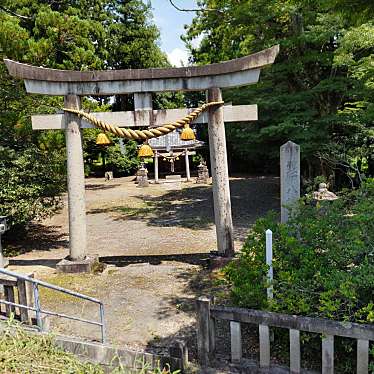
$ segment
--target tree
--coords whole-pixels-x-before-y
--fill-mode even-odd
[[[53,140],[45,141],[51,133],[46,133],[42,136],[30,130],[31,125],[28,113],[31,109],[38,110],[46,110],[43,100],[26,95],[20,82],[9,79],[5,71],[5,66],[1,63],[0,68],[1,85],[0,116],[0,215],[9,216],[9,221],[18,237],[21,233],[20,229],[33,219],[40,219],[54,212],[59,206],[58,195],[64,190],[65,180],[65,168],[64,159],[58,147],[61,139],[54,135]],[[53,143],[56,147],[50,147]]]
[[[341,13],[344,17],[348,17],[351,23],[358,25],[372,20],[374,12],[374,3],[369,1],[363,0],[326,0],[325,5],[328,10],[337,11]]]
[[[156,26],[151,20],[151,5],[140,0],[119,0],[117,1],[112,1],[109,7],[110,12],[113,16],[112,22],[108,27],[108,45],[109,55],[107,61],[108,67],[115,69],[134,68],[146,68],[167,66],[168,64],[166,56],[161,50],[158,45],[159,31]]]
[[[31,114],[54,113],[63,106],[62,98],[26,95],[22,82],[13,79],[8,75],[2,59],[7,58],[35,65],[53,68],[83,70],[96,69],[137,68],[166,65],[166,58],[157,44],[158,30],[150,20],[150,6],[136,0],[3,0],[0,6],[0,160],[2,178],[0,185],[0,214],[11,216],[11,223],[24,225],[31,220],[51,214],[58,205],[58,197],[65,187],[65,145],[63,132],[32,132],[30,118]],[[108,150],[114,163],[120,164],[123,172],[129,172],[136,164],[133,149],[135,144],[130,144],[128,156],[121,160],[118,147]],[[108,98],[90,99],[83,101],[83,106],[92,110],[108,110]],[[91,136],[89,130],[84,137],[87,144]]]
[[[246,0],[238,2],[233,0],[202,0],[201,5],[208,8],[217,8],[219,12],[199,12],[187,30],[185,40],[192,53],[192,61],[203,64],[230,59],[253,53],[276,44],[280,44],[280,54],[272,67],[264,71],[259,84],[254,87],[224,91],[224,98],[237,104],[246,103],[257,103],[259,107],[259,121],[248,130],[248,126],[229,126],[227,140],[233,152],[232,157],[239,164],[243,162],[251,166],[277,165],[280,145],[290,139],[300,144],[307,177],[311,178],[316,175],[333,173],[333,169],[341,164],[345,172],[355,170],[359,159],[363,166],[369,155],[370,128],[374,119],[368,107],[361,112],[349,113],[345,110],[352,102],[365,101],[368,93],[364,90],[365,83],[353,74],[347,74],[347,69],[339,65],[336,57],[351,24],[341,14],[329,8],[323,2],[309,2],[293,0],[279,0],[270,2],[263,0]],[[191,41],[198,36],[203,36],[200,46],[194,49]],[[363,58],[370,56],[370,47],[363,51]]]

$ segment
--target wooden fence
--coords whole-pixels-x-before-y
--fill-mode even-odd
[[[269,326],[288,329],[289,333],[290,364],[289,369],[291,374],[301,373],[300,331],[322,334],[322,374],[334,374],[334,336],[357,339],[357,374],[367,374],[369,363],[369,341],[374,341],[374,325],[368,325],[346,322],[340,322],[324,319],[313,318],[269,312],[238,308],[211,305],[210,299],[202,297],[197,300],[197,308],[198,318],[197,322],[198,356],[200,365],[208,368],[215,353],[215,321],[220,320],[230,321],[231,348],[231,362],[240,364],[242,357],[241,323],[247,323],[259,325],[259,341],[260,353],[259,368],[264,369],[270,369],[270,341]]]

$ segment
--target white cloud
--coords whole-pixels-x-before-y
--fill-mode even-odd
[[[189,54],[186,50],[179,48],[175,48],[169,53],[167,53],[167,56],[170,63],[174,66],[180,67],[181,66],[187,66],[188,64],[188,60]]]
[[[193,48],[197,48],[199,47],[201,42],[204,37],[204,35],[203,34],[199,34],[197,37],[191,40],[191,44]]]

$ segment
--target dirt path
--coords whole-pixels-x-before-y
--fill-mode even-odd
[[[209,272],[195,261],[216,248],[211,187],[186,183],[181,191],[166,191],[162,185],[152,185],[148,188],[140,189],[128,177],[106,182],[96,179],[86,179],[86,195],[89,253],[99,255],[105,262],[118,265],[99,275],[63,275],[55,273],[54,265],[68,254],[68,233],[66,204],[60,213],[34,227],[29,240],[18,245],[27,252],[11,259],[11,269],[23,272],[35,271],[37,277],[99,298],[104,301],[110,341],[118,344],[155,350],[167,344],[177,336],[193,339],[194,301],[196,297],[207,292],[212,286]],[[254,221],[269,210],[278,208],[278,179],[270,177],[251,177],[247,178],[234,178],[230,180],[236,247],[239,248],[246,235],[247,230]],[[88,318],[97,317],[97,311],[90,306],[64,297],[59,298],[49,292],[43,292],[42,301],[47,308],[70,314],[74,312]],[[52,325],[59,331],[89,337],[100,337],[96,328],[52,320]],[[173,261],[164,261],[164,255],[176,255]]]

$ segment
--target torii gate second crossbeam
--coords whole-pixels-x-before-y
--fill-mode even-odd
[[[23,79],[28,93],[63,96],[65,108],[80,109],[82,96],[134,94],[134,112],[100,113],[94,114],[99,118],[125,127],[153,126],[172,121],[184,116],[190,111],[185,109],[158,111],[152,110],[152,93],[172,91],[207,91],[207,102],[222,101],[221,88],[238,87],[258,82],[261,68],[273,63],[279,51],[278,45],[261,52],[237,59],[210,65],[177,68],[112,70],[108,71],[77,71],[59,70],[36,67],[9,60],[4,60],[11,76]],[[224,106],[209,108],[207,115],[201,117],[196,122],[208,122],[208,126],[215,220],[217,239],[217,248],[220,255],[228,257],[234,255],[234,244],[224,121],[229,122],[257,120],[257,108],[254,104],[243,106]],[[83,154],[81,135],[82,128],[91,126],[71,113],[32,117],[33,129],[65,129],[67,154],[70,261],[83,261],[87,256],[85,196]]]

